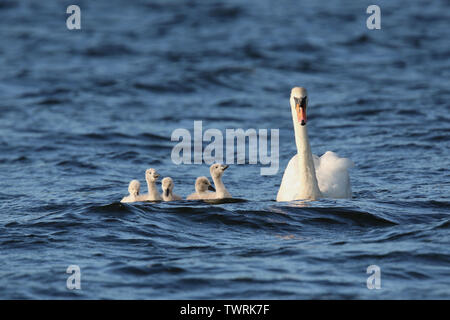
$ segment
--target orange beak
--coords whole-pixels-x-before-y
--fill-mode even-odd
[[[296,105],[296,109],[298,121],[302,126],[306,125],[307,122],[306,109],[305,107],[300,107],[300,105],[298,102]]]

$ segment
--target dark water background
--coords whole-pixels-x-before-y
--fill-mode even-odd
[[[381,8],[382,30],[369,31],[366,27],[366,8],[372,1],[167,1],[0,1],[0,298],[148,298],[267,298],[271,299],[348,298],[393,299],[450,298],[450,176],[449,172],[450,94],[450,1],[376,1]],[[261,176],[258,165],[232,165],[223,178],[231,194],[247,202],[216,204],[186,202],[124,205],[118,202],[126,193],[128,181],[138,177],[146,190],[143,171],[151,166],[174,179],[176,192],[185,196],[193,191],[194,178],[208,173],[208,165],[174,165],[169,157],[174,144],[169,138],[175,128],[193,129],[193,120],[202,120],[204,128],[280,128],[280,169],[275,176]],[[329,149],[356,162],[351,174],[354,195],[352,200],[323,200],[307,204],[274,202],[284,169],[295,149],[288,99],[291,87],[300,85],[309,89],[309,133],[313,152],[320,155]],[[82,31],[69,31],[66,27],[66,7],[78,3],[82,12]],[[82,291],[69,291],[66,287],[66,267],[72,264],[80,265]],[[374,263],[381,268],[382,290],[368,290],[366,268]]]

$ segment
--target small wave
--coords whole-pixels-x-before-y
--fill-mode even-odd
[[[137,212],[137,210],[142,210],[142,206],[141,208],[139,207],[143,205],[140,202],[138,207],[138,205],[123,204],[119,202],[115,203],[114,203],[103,205],[96,205],[90,206],[84,210],[88,213],[94,213],[118,215],[126,214],[130,213]],[[153,212],[156,210],[149,207],[145,207],[146,212],[147,211]]]
[[[78,135],[82,138],[97,140],[114,140],[122,138],[134,138],[130,135],[129,135],[117,132],[108,132],[106,133],[89,133]]]
[[[211,204],[217,204],[234,203],[238,203],[247,202],[247,200],[238,198],[231,198],[227,199],[209,199],[199,200],[197,201],[202,201]]]
[[[114,268],[108,270],[108,272],[123,274],[135,275],[140,276],[147,275],[151,274],[150,270],[144,266],[123,266]]]
[[[450,201],[428,200],[414,200],[410,201],[378,201],[381,203],[388,204],[400,207],[410,208],[413,207],[418,208],[416,207],[423,208],[435,208],[450,209]]]
[[[428,141],[435,142],[445,141],[449,141],[449,136],[447,135],[433,135],[429,137],[427,137],[423,140]]]
[[[17,7],[19,3],[15,1],[11,1],[5,0],[1,2],[0,3],[0,10],[5,10],[15,8]]]
[[[116,80],[112,79],[96,79],[92,80],[95,85],[96,86],[103,87],[107,87],[116,85],[118,82]]]
[[[396,114],[400,115],[413,116],[422,116],[426,115],[424,113],[414,109],[407,110],[403,109],[396,111]]]
[[[214,8],[210,9],[208,13],[210,17],[212,17],[221,20],[226,20],[226,21],[230,20],[234,20],[241,16],[243,12],[242,8],[234,6],[235,7],[228,7],[221,5]]]
[[[158,93],[172,93],[174,89],[172,88],[178,88],[176,89],[186,93],[191,93],[196,91],[196,88],[195,88],[187,83],[183,83],[169,80],[169,81],[162,83],[147,83],[137,82],[133,84],[134,88],[148,91]]]
[[[66,99],[48,98],[42,100],[37,103],[39,105],[59,105],[67,103],[71,102],[70,101]]]
[[[370,43],[373,41],[371,37],[370,38],[367,34],[363,34],[349,40],[345,42],[341,42],[340,44],[346,46],[355,46]]]
[[[449,229],[450,227],[450,219],[448,219],[440,223],[434,227],[433,226],[433,230],[445,229]]]
[[[170,139],[168,137],[159,135],[152,133],[143,133],[138,135],[138,137],[141,137],[147,139],[154,139],[164,141],[170,141]]]
[[[78,168],[88,169],[95,170],[99,168],[95,165],[90,163],[85,163],[80,161],[74,160],[64,160],[57,163],[57,166],[60,166],[65,167],[69,169]]]
[[[64,94],[67,94],[71,92],[69,89],[65,88],[55,88],[53,89],[44,89],[37,91],[30,92],[26,92],[20,95],[21,98],[25,98],[42,97],[46,97]]]
[[[24,156],[19,156],[19,157],[12,159],[1,159],[0,157],[0,164],[3,163],[24,163],[31,162],[31,161],[28,157]]]
[[[392,241],[404,239],[412,239],[412,238],[420,236],[422,230],[416,230],[408,231],[400,230],[396,230],[383,235],[380,239],[375,239],[369,242],[378,243],[388,242]]]
[[[134,151],[125,151],[127,152],[114,153],[111,155],[110,156],[111,159],[115,159],[128,160],[136,159],[139,155],[139,153]]]
[[[281,52],[292,51],[297,53],[298,52],[307,52],[312,53],[320,51],[322,48],[321,46],[307,41],[303,41],[299,42],[297,41],[294,43],[277,43],[269,46],[268,49],[275,52]],[[300,40],[302,39],[297,39]]]
[[[398,224],[395,222],[367,212],[341,207],[306,207],[301,208],[293,207],[282,207],[288,212],[294,213],[303,223],[320,223],[325,225],[330,224],[343,224],[361,226],[390,226]]]
[[[217,103],[217,106],[222,107],[227,107],[246,108],[250,108],[254,106],[251,103],[237,100],[238,99],[224,99],[226,100],[222,100]]]
[[[89,57],[105,57],[114,56],[133,55],[137,53],[129,47],[125,45],[121,44],[104,44],[102,45],[94,46],[86,49],[83,54]]]

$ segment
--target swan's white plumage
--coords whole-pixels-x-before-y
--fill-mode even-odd
[[[169,201],[182,200],[182,197],[173,193],[174,184],[172,178],[168,177],[165,177],[161,182],[163,192],[162,195],[162,199],[165,201]]]
[[[214,192],[210,193],[207,199],[231,199],[232,197],[230,193],[228,191],[223,183],[222,178],[224,171],[230,166],[217,163],[210,166],[210,173],[215,186],[216,192]]]
[[[212,186],[208,178],[204,176],[197,178],[195,184],[195,193],[190,194],[186,199],[189,200],[195,200],[210,199],[215,196],[216,191]],[[213,191],[215,192],[210,192]]]
[[[163,200],[156,187],[156,182],[157,180],[160,176],[158,172],[153,168],[146,169],[145,176],[147,184],[148,192],[149,193],[139,196],[139,200],[142,201],[159,201]]]
[[[291,158],[285,170],[276,200],[281,201],[304,200],[315,200],[321,198],[351,198],[351,188],[348,169],[353,167],[353,162],[349,159],[345,158],[341,158],[334,152],[328,151],[321,157],[312,154],[307,131],[307,120],[306,113],[308,101],[308,97],[306,89],[299,87],[294,87],[291,92],[290,102],[297,150],[297,154]]]
[[[346,158],[341,158],[335,153],[331,151],[328,151],[320,157],[313,154],[313,158],[315,170],[319,188],[324,198],[347,198],[351,197],[351,187],[348,170],[350,168],[354,165],[350,159]],[[277,201],[290,201],[297,198],[298,191],[301,188],[298,154],[295,154],[290,160],[285,170],[277,197]]]
[[[349,174],[348,169],[354,166],[353,162],[347,158],[341,158],[335,153],[331,151],[328,151],[320,157],[313,155],[316,170],[316,174],[320,190],[325,198],[350,198],[352,194]]]
[[[138,180],[132,180],[129,184],[128,188],[129,194],[129,195],[125,197],[120,201],[123,203],[129,203],[139,201],[140,183]]]

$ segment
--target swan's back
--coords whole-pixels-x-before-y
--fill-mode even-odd
[[[348,158],[341,158],[335,153],[331,151],[328,151],[320,157],[313,155],[314,162],[319,188],[325,198],[350,198],[352,195],[351,187],[348,169],[353,167],[354,163]]]

